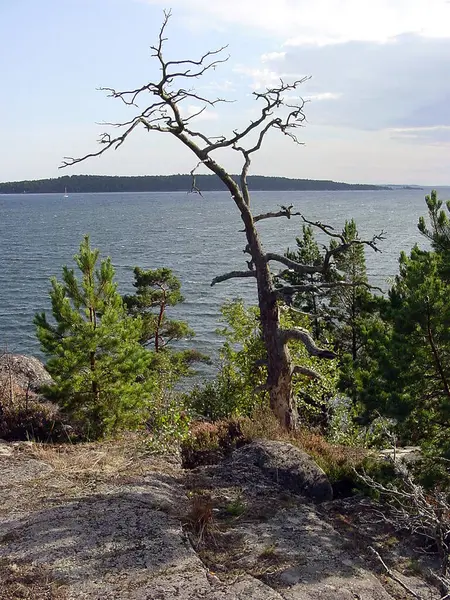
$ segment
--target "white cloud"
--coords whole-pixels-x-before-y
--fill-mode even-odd
[[[404,33],[416,33],[429,37],[450,37],[450,4],[444,0],[316,0],[279,0],[275,3],[271,0],[198,0],[171,0],[171,7],[176,11],[182,12],[198,23],[205,23],[209,28],[232,26],[239,28],[251,29],[277,36],[296,45],[308,43],[323,44],[359,40],[384,42],[397,35]],[[144,0],[151,4],[164,7],[167,3],[162,0]]]
[[[319,101],[336,100],[340,98],[341,98],[342,94],[340,93],[326,92],[322,92],[320,93],[319,93],[307,96],[304,97],[304,100],[313,101]]]
[[[235,92],[235,84],[229,80],[223,81],[213,81],[206,84],[198,85],[197,88],[199,90],[218,91],[223,92]]]
[[[416,34],[396,36],[388,45],[375,42],[351,42],[320,47],[316,46],[305,46],[288,50],[284,60],[278,71],[276,63],[270,63],[273,78],[277,73],[305,66],[313,76],[304,89],[297,90],[303,97],[312,101],[305,110],[310,125],[336,126],[369,131],[385,130],[398,139],[414,141],[418,135],[423,143],[433,143],[433,139],[441,141],[448,135],[447,129],[450,125],[450,79],[444,75],[450,71],[450,40],[426,38]]]
[[[392,128],[389,132],[392,138],[401,141],[410,143],[413,142],[430,145],[441,146],[450,146],[450,126],[435,126],[433,127],[421,127],[399,128]]]
[[[261,61],[263,62],[276,61],[284,59],[286,52],[270,52],[262,55],[261,56]]]
[[[238,65],[233,68],[233,72],[247,77],[249,87],[255,90],[264,89],[277,86],[280,84],[280,80],[287,81],[291,81],[301,79],[303,75],[293,72],[279,72],[266,68],[253,68],[242,65]]]

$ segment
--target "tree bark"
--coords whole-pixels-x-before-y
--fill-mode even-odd
[[[95,402],[98,403],[100,399],[100,392],[99,387],[94,375],[96,370],[96,357],[95,352],[91,352],[90,355],[90,366],[91,372],[93,375],[92,383],[91,387]]]
[[[160,304],[160,308],[157,323],[155,335],[155,352],[159,352],[160,346],[160,330],[164,315],[166,304],[166,290],[163,290],[163,299]]]
[[[288,429],[296,429],[298,421],[298,414],[292,388],[292,374],[293,370],[289,351],[286,341],[280,334],[280,324],[277,298],[267,258],[263,250],[250,208],[245,199],[244,192],[221,166],[209,157],[205,162],[206,166],[220,177],[227,187],[241,215],[248,244],[247,248],[253,262],[257,281],[258,301],[262,334],[267,354],[267,363],[268,375],[267,384],[270,396],[270,406],[282,426]]]
[[[298,421],[298,414],[292,390],[292,365],[289,350],[287,345],[280,335],[279,311],[276,296],[267,262],[262,255],[258,256],[262,252],[256,231],[251,233],[256,239],[256,252],[252,256],[257,274],[258,297],[263,338],[267,353],[268,385],[270,396],[270,407],[282,426],[288,429],[296,429]]]

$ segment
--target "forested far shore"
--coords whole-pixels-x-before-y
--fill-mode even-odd
[[[202,191],[222,191],[226,189],[224,185],[216,175],[197,175],[194,182],[189,173],[165,176],[119,176],[79,175],[63,176],[58,178],[0,183],[0,193],[5,194],[32,193],[63,193],[66,188],[68,193],[130,192],[149,192]],[[248,177],[249,188],[254,191],[324,191],[355,190],[366,191],[391,189],[387,186],[364,184],[352,184],[325,180],[293,179],[282,177],[272,177],[255,175]],[[233,178],[238,182],[238,176],[234,174]]]

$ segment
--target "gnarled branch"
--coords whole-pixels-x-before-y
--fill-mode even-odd
[[[380,554],[371,546],[369,546],[369,550],[373,553],[380,562],[389,577],[398,584],[413,597],[418,600],[424,600],[423,596],[418,594],[403,581],[400,577],[395,574],[393,570],[389,568],[383,560]]]
[[[318,221],[310,221],[301,214],[303,222],[312,226],[318,229],[328,236],[339,241],[338,245],[329,249],[325,246],[325,257],[321,269],[315,272],[320,272],[325,273],[328,269],[331,261],[335,256],[344,252],[354,245],[366,245],[376,252],[381,252],[381,251],[377,244],[385,239],[385,233],[383,229],[379,234],[375,235],[369,240],[361,240],[359,239],[349,240],[341,233],[336,233],[333,227]]]
[[[375,288],[366,282],[349,282],[342,280],[344,281],[328,282],[307,284],[291,285],[285,285],[275,290],[277,294],[281,296],[292,295],[299,293],[311,292],[320,293],[321,290],[338,288],[343,287],[347,288],[364,287],[371,289],[378,289],[380,288]]]
[[[283,264],[293,271],[297,273],[306,274],[304,273],[311,274],[321,273],[323,270],[323,265],[306,265],[298,262],[282,255],[275,253],[266,253],[265,257],[268,262],[273,261]]]
[[[280,84],[263,92],[253,94],[256,99],[264,103],[257,119],[251,122],[240,131],[234,130],[231,136],[208,136],[190,126],[191,122],[202,113],[207,107],[229,101],[223,98],[210,99],[201,95],[194,90],[183,87],[174,90],[174,81],[181,79],[193,80],[200,77],[218,65],[227,61],[230,56],[222,56],[226,46],[206,52],[199,59],[165,60],[163,51],[166,40],[165,31],[171,15],[171,11],[165,11],[163,23],[160,29],[157,45],[151,47],[153,54],[159,65],[161,75],[159,81],[151,81],[145,85],[131,90],[119,91],[112,88],[103,88],[109,96],[121,100],[125,105],[137,107],[141,96],[148,94],[155,99],[131,120],[113,125],[126,130],[116,137],[104,132],[99,140],[102,146],[98,151],[79,158],[65,157],[60,168],[74,165],[87,159],[101,155],[111,148],[118,149],[136,126],[141,125],[148,131],[158,131],[172,134],[178,138],[206,164],[210,153],[218,149],[230,147],[242,153],[245,160],[241,175],[241,190],[244,201],[248,207],[249,201],[246,177],[250,164],[250,155],[260,149],[265,136],[270,129],[277,129],[298,142],[292,130],[301,127],[306,117],[303,112],[304,100],[295,105],[289,105],[284,100],[285,93],[294,90],[308,79],[308,76],[288,84],[280,80]],[[187,100],[196,101],[203,105],[193,114],[184,116],[180,105]],[[257,141],[249,149],[237,145],[252,132],[257,136]],[[287,110],[285,115],[272,117],[272,113],[283,107]],[[203,147],[195,144],[194,139],[203,141]]]
[[[308,330],[298,327],[294,328],[288,329],[280,329],[279,334],[282,342],[286,343],[290,340],[298,340],[302,342],[310,355],[322,358],[332,359],[336,358],[336,354],[332,351],[328,349],[318,347]]]
[[[256,271],[249,270],[247,271],[234,271],[218,276],[213,279],[211,283],[211,287],[218,283],[234,278],[241,278],[256,277]]]
[[[254,216],[253,218],[254,222],[257,222],[264,219],[283,217],[290,219],[292,215],[293,216],[302,216],[300,212],[292,212],[293,205],[285,206],[280,206],[281,210],[277,212],[269,212]]]
[[[319,379],[322,377],[321,376],[318,372],[313,369],[303,366],[297,365],[293,367],[292,374],[293,375],[304,375],[309,377],[313,379]]]

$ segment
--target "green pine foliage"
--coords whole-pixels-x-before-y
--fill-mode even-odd
[[[378,413],[397,419],[397,432],[402,443],[417,443],[450,459],[450,289],[449,272],[450,228],[447,215],[441,208],[442,204],[434,190],[426,199],[430,220],[428,225],[423,217],[419,222],[418,228],[432,243],[432,250],[422,250],[416,244],[409,256],[402,251],[399,262],[399,272],[389,293],[388,299],[379,311],[384,319],[366,333],[365,352],[370,358],[364,368],[357,373],[359,394],[369,416]]]
[[[181,291],[181,283],[169,268],[161,268],[153,270],[144,270],[135,266],[134,273],[135,280],[133,284],[136,289],[135,295],[126,295],[123,299],[128,310],[131,315],[140,317],[142,321],[142,331],[141,342],[146,345],[153,345],[156,352],[160,351],[173,341],[193,337],[194,333],[185,322],[168,319],[166,309],[184,301]]]
[[[311,315],[312,329],[314,337],[318,340],[322,338],[325,330],[323,318],[326,311],[326,295],[320,293],[316,290],[296,294],[293,300],[293,305],[297,308]],[[287,249],[285,253],[286,257],[301,264],[313,266],[319,266],[323,264],[324,257],[315,238],[313,229],[311,225],[303,225],[302,230],[302,236],[296,238],[296,250]],[[290,272],[282,276],[283,280],[293,285],[317,284],[324,281],[324,276],[319,273],[302,273]]]
[[[362,350],[363,342],[361,331],[365,317],[370,310],[370,304],[373,297],[366,286],[368,282],[364,248],[363,244],[352,244],[343,252],[338,253],[335,257],[335,265],[339,274],[338,279],[350,285],[346,286],[337,286],[330,291],[330,305],[335,325],[334,331],[337,347],[342,355],[348,354],[353,362],[357,360]],[[359,236],[354,219],[345,222],[342,234],[347,243],[359,240]],[[335,247],[334,239],[329,246]]]
[[[142,426],[149,414],[152,396],[156,387],[155,379],[148,378],[151,355],[139,343],[142,333],[142,321],[128,316],[114,280],[114,269],[109,258],[99,261],[99,250],[90,248],[89,236],[85,236],[74,259],[78,268],[78,274],[67,266],[63,267],[62,282],[52,277],[50,294],[52,309],[52,319],[43,312],[36,315],[34,321],[41,347],[48,357],[47,368],[56,383],[48,391],[61,407],[82,429],[84,435],[95,438],[126,428],[136,428]]]
[[[331,339],[339,356],[340,376],[340,390],[355,399],[356,372],[367,360],[365,349],[367,341],[367,333],[373,326],[378,317],[378,304],[380,300],[369,291],[364,248],[363,244],[351,244],[360,239],[355,220],[345,221],[342,236],[350,244],[347,249],[336,254],[327,274],[317,273],[311,274],[287,273],[282,278],[293,285],[316,284],[318,289],[298,294],[293,298],[293,306],[310,315],[311,330],[315,338],[323,342]],[[315,238],[313,227],[309,225],[303,225],[302,236],[296,239],[297,251],[286,250],[285,256],[306,265],[321,266],[325,258]],[[339,283],[350,284],[320,290],[320,283]],[[333,237],[330,243],[330,250],[336,249],[337,243]]]
[[[389,293],[389,301],[384,311],[384,326],[371,332],[373,367],[360,373],[360,387],[362,400],[370,412],[379,411],[386,415],[397,419],[399,433],[404,442],[432,444],[442,447],[448,444],[445,433],[450,424],[450,286],[440,277],[441,259],[436,253],[422,250],[415,246],[409,256],[402,252],[400,259],[400,271]]]
[[[160,268],[153,270],[144,270],[135,266],[133,287],[137,290],[134,295],[125,295],[123,299],[129,315],[138,319],[142,324],[140,340],[141,344],[154,350],[152,354],[152,368],[165,376],[166,386],[172,387],[180,377],[191,375],[193,372],[190,367],[195,362],[209,362],[208,357],[192,349],[174,351],[173,342],[189,339],[194,336],[194,332],[186,322],[169,318],[167,313],[168,309],[184,301],[181,291],[181,282],[169,268]]]
[[[425,200],[428,210],[430,224],[428,226],[425,218],[423,216],[419,218],[418,229],[423,235],[431,241],[433,249],[438,253],[443,254],[447,254],[450,250],[450,220],[447,211],[450,212],[450,201],[446,202],[447,213],[442,207],[443,202],[437,198],[437,190],[432,190],[431,194],[426,196]]]
[[[194,388],[185,398],[186,404],[193,413],[213,421],[234,416],[250,415],[255,407],[263,401],[261,393],[257,390],[265,383],[266,368],[257,362],[264,358],[264,346],[260,333],[260,325],[257,318],[258,312],[257,307],[246,307],[242,300],[234,300],[227,303],[221,308],[222,320],[227,324],[216,332],[225,338],[220,354],[221,365],[215,379]]]

